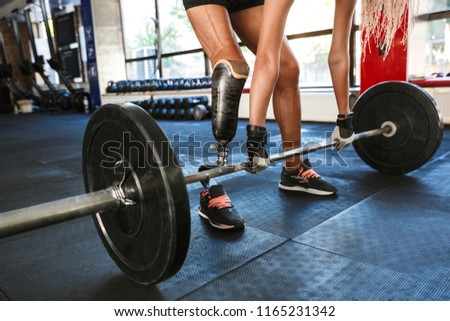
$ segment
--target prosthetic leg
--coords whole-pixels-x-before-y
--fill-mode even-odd
[[[236,61],[220,60],[214,67],[212,78],[212,130],[217,143],[218,158],[217,163],[218,166],[223,166],[227,163],[228,149],[228,145],[235,136],[238,122],[238,117],[239,103],[244,85],[249,73],[249,66],[244,62]]]
[[[212,78],[212,132],[217,142],[216,147],[218,153],[218,157],[216,162],[216,166],[225,166],[227,162],[228,152],[228,145],[234,137],[237,129],[238,119],[239,104],[243,88],[249,73],[249,68],[246,62],[226,60],[219,60],[214,67]],[[201,182],[205,189],[209,189],[209,181],[203,181]],[[203,165],[198,169],[201,171],[211,168],[211,166]]]

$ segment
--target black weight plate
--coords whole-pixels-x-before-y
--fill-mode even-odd
[[[66,110],[72,107],[72,101],[71,103],[72,97],[72,96],[69,92],[65,91],[59,91],[56,95],[55,93],[56,99],[55,103],[57,107],[63,110]]]
[[[206,106],[202,104],[199,104],[194,107],[193,116],[194,120],[202,120],[207,118],[209,113],[208,110]]]
[[[90,93],[82,91],[76,91],[72,96],[72,105],[75,110],[81,113],[86,112],[85,108],[87,107],[88,111],[92,110],[91,109],[91,100]],[[86,104],[87,106],[84,105]]]
[[[42,93],[41,102],[41,107],[46,108],[55,108],[56,106],[56,95],[58,94],[52,91],[45,91]]]
[[[168,139],[156,122],[148,113],[138,106],[129,103],[118,105],[105,105],[94,112],[86,128],[83,146],[83,169],[86,192],[99,190],[123,183],[123,188],[126,198],[135,201],[134,205],[124,206],[120,209],[109,212],[94,214],[94,221],[105,246],[113,259],[129,278],[139,283],[146,284],[156,283],[173,275],[181,268],[188,250],[190,235],[190,211],[188,195],[182,172],[178,164],[178,160]]]
[[[443,135],[443,120],[434,100],[431,96],[418,86],[404,82],[384,82],[370,88],[358,98],[353,109],[354,113],[353,123],[356,132],[360,132],[378,128],[386,121],[391,121],[397,126],[397,133],[391,137],[386,137],[382,135],[366,139],[361,139],[354,142],[354,147],[357,153],[368,165],[381,172],[392,174],[401,174],[413,171],[426,163],[433,155],[439,146]]]

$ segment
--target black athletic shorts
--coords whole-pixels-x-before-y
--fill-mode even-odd
[[[193,7],[210,4],[223,6],[227,9],[230,14],[236,12],[253,7],[259,6],[264,4],[264,0],[183,0],[184,5],[186,10]]]

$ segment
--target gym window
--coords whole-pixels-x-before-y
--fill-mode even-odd
[[[418,15],[410,39],[410,54],[412,55],[408,62],[409,77],[413,79],[417,77],[435,77],[450,76],[450,0],[422,0],[419,2]]]
[[[126,5],[122,5],[122,19],[124,34],[125,53],[128,79],[137,79],[183,77],[196,77],[210,74],[211,70],[207,60],[185,14],[182,0],[163,1],[157,0],[127,0]],[[331,81],[327,63],[327,57],[331,39],[334,10],[334,0],[306,0],[294,2],[287,21],[286,33],[301,66],[301,87],[331,87]],[[445,74],[450,73],[450,0],[421,0],[417,20],[409,43],[416,41],[414,35],[421,35],[422,41],[415,45],[426,49],[423,57],[409,59],[411,72],[421,76],[441,73]],[[358,31],[360,6],[358,2],[353,24],[350,47],[351,66],[350,75],[350,83],[353,88],[360,85],[360,32]],[[254,62],[254,56],[244,47],[243,53],[251,66]],[[161,42],[158,42],[157,26],[159,22]],[[424,51],[414,50],[414,56]],[[423,31],[427,39],[423,41]]]
[[[128,0],[121,1],[121,5],[125,52],[127,75],[128,79],[174,78],[181,77],[195,77],[205,75],[205,64],[202,50],[188,20],[181,0],[170,1]],[[161,60],[161,65],[157,62]]]

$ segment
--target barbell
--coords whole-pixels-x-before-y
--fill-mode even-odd
[[[92,214],[99,234],[107,250],[120,269],[133,281],[143,284],[152,284],[173,276],[181,267],[187,254],[190,238],[190,206],[186,185],[245,169],[245,162],[214,168],[184,177],[176,155],[170,141],[154,119],[140,107],[129,103],[119,105],[111,104],[103,106],[93,113],[86,127],[83,144],[82,159],[86,194],[16,210],[0,213],[0,239],[9,236]],[[433,99],[421,88],[405,82],[385,82],[372,87],[359,97],[354,106],[355,150],[362,160],[372,167],[382,172],[393,174],[407,173],[421,167],[433,156],[441,141],[443,132],[443,120]],[[269,156],[272,162],[334,146],[337,142],[327,141]]]

